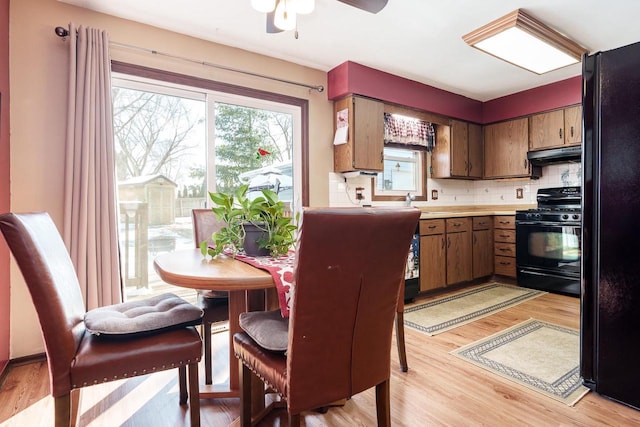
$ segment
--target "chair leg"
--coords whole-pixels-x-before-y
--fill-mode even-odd
[[[200,401],[199,390],[198,367],[198,363],[191,363],[188,368],[189,382],[189,404],[191,427],[200,427]]]
[[[70,410],[70,427],[74,427],[78,425],[78,421],[79,408],[81,404],[81,389],[71,389]]]
[[[179,372],[179,402],[181,406],[187,403],[188,394],[187,389],[187,379],[186,366],[181,366],[178,368]]]
[[[389,379],[388,379],[376,385],[376,403],[377,417],[378,427],[391,427],[390,408],[390,383]]]
[[[243,427],[252,427],[251,401],[252,393],[251,386],[253,373],[241,362],[239,363],[240,397],[240,425]]]
[[[70,393],[65,395],[54,398],[55,423],[55,427],[69,427],[71,424],[71,398]]]
[[[408,372],[408,365],[407,361],[405,344],[404,331],[404,319],[403,312],[399,311],[396,312],[395,327],[397,344],[399,360],[400,367],[402,372]]]
[[[297,414],[289,414],[288,418],[289,420],[289,427],[300,427],[300,423],[301,417],[299,413]]]
[[[211,322],[204,322],[203,327],[203,345],[204,349],[205,369],[205,382],[207,385],[212,384],[212,355],[211,332]]]

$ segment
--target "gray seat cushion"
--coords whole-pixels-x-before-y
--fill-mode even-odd
[[[267,350],[276,351],[286,351],[288,344],[288,332],[289,318],[283,318],[280,309],[271,311],[258,311],[241,313],[239,320],[240,327],[259,345]]]
[[[91,334],[118,337],[124,337],[133,335],[148,334],[164,330],[180,328],[200,324],[202,321],[203,311],[199,308],[172,293],[166,293],[143,300],[127,302],[98,308],[88,311],[84,318],[86,328]]]

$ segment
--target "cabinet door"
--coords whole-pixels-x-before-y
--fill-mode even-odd
[[[494,257],[493,250],[493,234],[491,229],[485,229],[481,230],[473,231],[473,245],[472,249],[473,253],[473,263],[472,270],[474,279],[491,275],[493,272]]]
[[[468,176],[471,178],[483,178],[483,166],[484,162],[483,157],[483,135],[482,126],[480,125],[469,123],[468,126]]]
[[[383,170],[384,123],[384,103],[364,98],[354,97],[353,107],[354,111],[353,128],[354,126],[354,136],[353,165],[355,169],[379,171]]]
[[[341,172],[361,170],[383,171],[384,123],[384,106],[382,102],[354,96],[345,98],[335,101],[334,106],[334,120],[338,121],[335,116],[340,112],[346,111],[348,118],[348,137],[346,143],[334,146],[334,172]]]
[[[564,113],[565,145],[581,145],[582,117],[582,107],[580,106],[565,108]]]
[[[447,241],[446,263],[447,267],[447,285],[449,285],[465,281],[471,280],[472,276],[472,257],[471,232],[461,232],[459,233],[447,233],[446,237]]]
[[[455,176],[464,177],[468,176],[468,125],[467,123],[462,121],[452,120],[451,123],[451,149],[450,153],[451,159],[451,176]]]
[[[445,234],[440,234],[436,235],[420,236],[420,292],[444,287],[446,284],[446,267],[445,244]]]
[[[523,118],[503,122],[491,125],[485,126],[484,154],[485,178],[523,177],[529,175],[529,165],[527,160],[528,144],[528,118]]]
[[[560,146],[564,145],[564,110],[557,110],[549,112],[537,114],[530,117],[529,128],[529,148],[532,150],[537,150]]]

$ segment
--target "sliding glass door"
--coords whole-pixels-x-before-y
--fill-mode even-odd
[[[151,81],[117,76],[113,82],[113,106],[117,167],[117,190],[120,212],[120,247],[125,299],[133,299],[167,291],[175,292],[186,298],[196,297],[192,290],[173,287],[162,282],[153,271],[153,259],[159,253],[195,247],[191,219],[191,209],[209,207],[208,191],[233,191],[242,184],[249,184],[250,197],[258,195],[263,188],[273,189],[293,209],[299,208],[300,157],[300,108],[262,100]]]

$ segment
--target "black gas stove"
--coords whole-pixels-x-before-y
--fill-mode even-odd
[[[516,222],[529,221],[560,223],[581,223],[581,187],[557,187],[553,188],[539,189],[537,195],[538,207],[533,209],[516,211]]]
[[[516,211],[516,255],[517,279],[520,286],[575,296],[579,296],[580,292],[581,223],[581,187],[560,187],[554,188],[539,189],[537,194],[538,208],[528,210]]]

